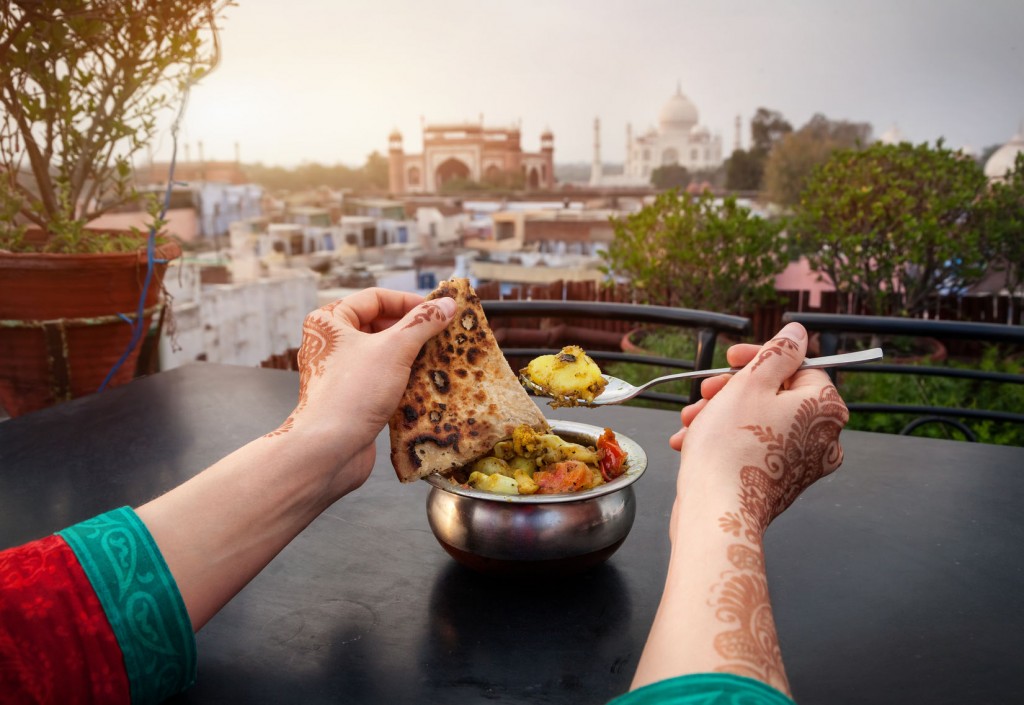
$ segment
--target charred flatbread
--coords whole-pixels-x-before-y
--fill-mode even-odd
[[[499,348],[484,314],[479,298],[466,279],[453,279],[442,283],[426,299],[452,297],[457,303],[456,313],[447,328],[426,343],[413,364],[409,383],[400,403],[389,422],[392,463],[400,481],[410,482],[435,472],[447,474],[490,452],[497,442],[511,437],[516,426],[524,424],[540,431],[550,428],[541,411],[524,389]]]

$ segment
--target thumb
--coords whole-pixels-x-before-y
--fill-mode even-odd
[[[447,297],[422,302],[414,307],[400,320],[388,330],[393,340],[391,341],[397,348],[396,352],[401,355],[407,355],[411,361],[427,341],[445,328],[455,313],[457,305],[454,299]]]
[[[782,386],[785,381],[794,375],[805,358],[807,346],[807,332],[799,323],[793,322],[788,324],[771,340],[764,344],[755,358],[744,370],[756,383],[776,391]]]

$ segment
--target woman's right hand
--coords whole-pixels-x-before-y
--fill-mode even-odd
[[[820,370],[797,370],[806,355],[807,335],[803,327],[792,322],[764,346],[742,345],[731,347],[727,355],[730,365],[745,367],[737,373],[704,380],[701,401],[682,409],[683,428],[670,439],[671,446],[681,451],[680,491],[698,489],[708,497],[732,506],[732,514],[754,538],[807,487],[836,469],[844,457],[838,437],[850,414],[828,376]]]

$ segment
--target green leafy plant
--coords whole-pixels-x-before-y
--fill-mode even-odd
[[[218,53],[215,23],[226,2],[211,0],[118,0],[36,0],[5,3],[0,12],[0,104],[0,212],[0,248],[16,251],[39,249],[38,243],[26,237],[26,226],[35,226],[50,236],[43,249],[54,252],[95,252],[138,248],[138,240],[130,237],[112,238],[90,231],[87,225],[105,212],[142,198],[132,183],[132,157],[151,142],[157,128],[157,117],[183,90],[215,65]]]
[[[845,312],[884,315],[913,315],[924,311],[930,298],[939,293],[960,291],[984,275],[987,255],[979,209],[987,183],[975,160],[943,147],[941,140],[936,146],[907,144],[892,145],[876,144],[862,151],[839,150],[810,175],[790,231],[799,240],[811,266],[837,288]]]
[[[605,273],[630,285],[638,299],[644,303],[737,313],[748,311],[757,304],[775,298],[774,278],[786,265],[784,242],[780,236],[781,224],[758,217],[731,198],[720,200],[707,192],[694,197],[674,190],[660,194],[652,204],[629,216],[612,220],[614,239],[603,253]]]
[[[993,410],[1019,413],[1024,406],[1024,384],[958,379],[948,377],[885,373],[840,371],[837,386],[847,403],[864,402]],[[1024,374],[1024,362],[993,345],[985,348],[979,360],[969,362],[951,361],[945,364],[952,368],[966,368],[990,372]],[[1020,424],[961,419],[977,436],[980,442],[1024,446],[1024,429]],[[851,414],[849,429],[891,433],[898,433],[920,414],[858,412]],[[926,424],[915,430],[914,435],[962,440],[964,435],[948,424]]]

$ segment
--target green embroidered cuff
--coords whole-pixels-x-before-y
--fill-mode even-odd
[[[727,673],[697,673],[664,680],[644,686],[612,700],[608,705],[694,705],[795,705],[794,701],[778,690],[758,680]]]
[[[133,704],[158,703],[194,684],[196,671],[196,644],[190,620],[174,579],[149,531],[131,508],[122,507],[70,527],[59,532],[75,554],[98,597],[119,643],[124,659]]]

